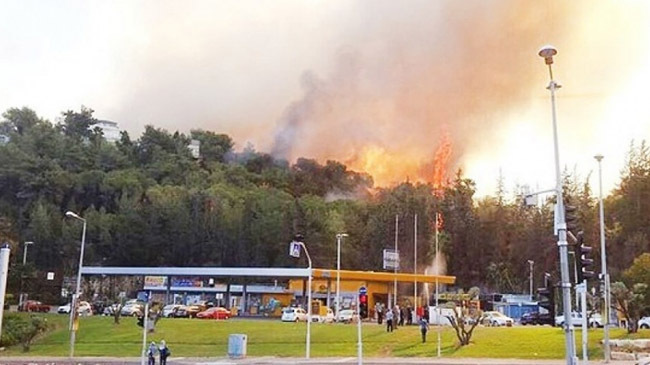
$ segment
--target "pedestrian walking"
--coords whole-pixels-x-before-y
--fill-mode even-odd
[[[155,365],[155,356],[157,352],[157,348],[156,343],[152,341],[147,350],[148,361],[148,365]]]
[[[421,333],[422,335],[422,343],[425,343],[426,341],[426,335],[429,329],[429,325],[427,321],[423,318],[420,318],[419,324]]]
[[[394,327],[393,324],[393,317],[394,317],[393,313],[391,309],[388,309],[386,313],[386,320],[387,328],[387,332],[393,332]]]
[[[165,340],[162,340],[158,348],[158,350],[160,358],[160,365],[166,365],[166,361],[167,359],[171,354],[171,352],[167,346]]]

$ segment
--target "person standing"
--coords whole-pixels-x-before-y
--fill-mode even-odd
[[[419,324],[422,336],[422,343],[425,343],[426,341],[426,335],[429,329],[429,325],[427,321],[423,318],[420,318]]]
[[[393,317],[394,317],[393,313],[391,309],[388,309],[386,313],[386,320],[387,328],[387,332],[393,332]]]
[[[160,357],[160,365],[166,365],[166,361],[167,359],[171,354],[171,352],[167,346],[165,340],[162,340],[158,348],[158,350]]]
[[[148,361],[148,365],[155,365],[155,356],[157,352],[157,347],[155,343],[155,342],[152,341],[149,346],[147,351]]]
[[[404,326],[406,313],[406,310],[403,306],[400,310],[399,315],[399,324],[400,326]]]

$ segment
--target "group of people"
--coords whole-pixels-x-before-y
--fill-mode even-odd
[[[166,365],[166,360],[171,354],[171,352],[167,346],[165,340],[162,340],[159,345],[152,341],[147,351],[148,361],[148,365],[155,365],[156,361],[155,358],[156,354],[159,354],[159,365]]]
[[[392,308],[385,308],[383,303],[379,302],[375,304],[375,311],[377,318],[378,324],[381,325],[384,319],[386,320],[387,332],[392,332],[399,326],[404,326],[406,320],[407,325],[413,324],[415,313],[410,306],[400,309],[399,305],[396,305]],[[420,328],[422,336],[422,343],[426,342],[426,335],[429,329],[428,318],[428,311],[423,308],[418,308],[418,317],[419,319],[418,324]]]

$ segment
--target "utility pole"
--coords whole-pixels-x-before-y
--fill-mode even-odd
[[[417,218],[418,218],[417,214],[415,214],[414,221],[414,275],[417,275],[417,237],[418,231]],[[417,276],[414,276],[414,310],[413,314],[417,312],[418,303],[417,280]],[[415,317],[417,322],[417,314]]]
[[[394,270],[394,274],[393,303],[392,307],[393,307],[398,304],[397,303],[397,270],[400,261],[398,253],[398,239],[399,221],[399,217],[397,214],[395,217],[395,238],[394,247],[395,257],[397,257],[397,262],[395,263]]]
[[[555,187],[557,200],[555,213],[556,217],[556,227],[558,238],[557,244],[559,251],[561,274],[561,282],[563,305],[565,320],[564,328],[565,336],[566,358],[567,365],[577,365],[577,360],[574,342],[573,329],[573,325],[570,318],[572,312],[571,299],[571,284],[569,276],[568,257],[567,226],[565,220],[565,212],[564,208],[560,166],[558,134],[556,110],[555,91],[561,87],[553,78],[552,68],[553,60],[553,56],[557,55],[557,50],[551,46],[545,46],[537,53],[544,59],[549,71],[550,81],[547,88],[551,94],[552,114],[554,145],[556,185]]]
[[[604,284],[604,312],[605,322],[603,323],[604,337],[604,354],[605,362],[607,363],[611,360],[610,347],[610,338],[609,333],[610,313],[611,303],[609,283],[607,269],[604,218],[604,211],[602,193],[602,169],[601,162],[604,157],[600,154],[593,157],[598,161],[599,171],[599,209],[600,231],[601,261],[601,278]]]

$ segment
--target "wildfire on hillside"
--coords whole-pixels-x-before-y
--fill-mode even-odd
[[[441,196],[447,181],[451,167],[452,147],[451,139],[446,131],[441,136],[432,159],[428,161],[422,161],[416,154],[405,151],[393,151],[377,145],[365,145],[360,151],[344,162],[352,170],[366,172],[372,176],[376,187],[386,187],[407,181],[433,184],[435,196]]]

